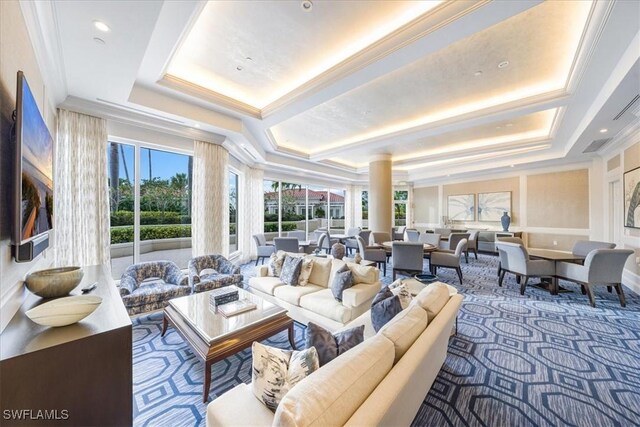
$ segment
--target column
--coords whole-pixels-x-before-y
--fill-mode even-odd
[[[386,232],[390,233],[392,229],[393,207],[392,184],[392,163],[390,154],[380,154],[372,157],[369,164],[369,229],[373,231]]]

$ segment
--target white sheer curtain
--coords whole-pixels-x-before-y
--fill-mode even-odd
[[[407,189],[408,195],[407,199],[406,214],[406,220],[407,228],[414,228],[414,207],[413,190],[413,186],[409,186]]]
[[[362,205],[362,198],[363,186],[353,186],[354,199],[354,226],[358,227],[363,228],[363,222],[362,218],[363,214]]]
[[[241,253],[241,262],[246,263],[257,256],[257,251],[252,236],[264,232],[264,196],[263,185],[264,171],[246,166],[243,169],[240,187],[240,196],[241,202],[239,214],[239,229],[240,233],[239,242],[239,250]]]
[[[57,145],[55,151],[54,190],[55,266],[76,265],[84,266],[102,264],[108,264],[110,260],[110,225],[106,151],[108,142],[106,120],[70,111],[58,109]]]
[[[221,254],[227,257],[229,253],[229,201],[228,168],[229,156],[227,150],[221,146],[212,143],[200,141],[194,141],[192,199],[192,251],[194,256],[210,254]]]
[[[356,211],[355,205],[356,199],[353,185],[347,185],[345,193],[345,209],[344,213],[345,221],[345,233],[350,228],[356,225],[355,211]]]

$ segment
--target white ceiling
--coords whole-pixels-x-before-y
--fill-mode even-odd
[[[50,14],[43,13],[43,6],[22,6],[38,15],[40,36],[50,69],[60,72],[66,85],[64,105],[145,126],[170,129],[176,134],[219,142],[222,137],[233,155],[248,163],[263,164],[265,168],[352,182],[366,180],[368,159],[375,153],[391,153],[397,176],[406,181],[427,182],[459,171],[468,174],[514,164],[551,161],[568,156],[571,162],[587,158],[582,152],[592,122],[604,127],[598,113],[605,102],[612,110],[627,103],[628,93],[615,90],[624,82],[632,93],[640,52],[640,2],[619,1],[447,1],[443,2],[314,0],[311,12],[303,12],[300,1],[94,1],[72,2],[52,1]],[[101,19],[112,29],[102,34],[91,23]],[[92,38],[101,37],[106,44],[97,44]]]

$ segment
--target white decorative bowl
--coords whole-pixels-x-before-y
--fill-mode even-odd
[[[81,296],[73,296],[61,298],[39,305],[29,310],[25,313],[31,320],[38,324],[45,326],[57,327],[66,326],[80,321],[92,313],[99,305],[102,301],[101,297],[90,295],[83,295]]]

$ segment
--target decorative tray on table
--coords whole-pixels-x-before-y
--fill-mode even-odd
[[[429,284],[427,283],[432,283],[436,281],[438,281],[438,277],[436,275],[430,274],[418,274],[414,276],[415,279],[422,283]]]

